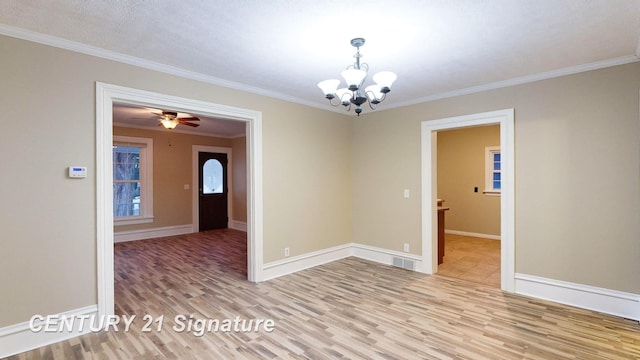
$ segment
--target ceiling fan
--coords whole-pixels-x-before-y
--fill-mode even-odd
[[[168,111],[163,111],[160,113],[153,113],[160,116],[160,122],[159,126],[163,126],[168,129],[173,129],[179,124],[198,128],[199,124],[192,123],[192,121],[200,121],[200,119],[196,117],[178,117],[178,112]]]

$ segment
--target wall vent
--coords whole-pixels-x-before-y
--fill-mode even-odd
[[[393,266],[399,267],[410,270],[414,270],[414,262],[413,260],[397,257],[393,257]]]

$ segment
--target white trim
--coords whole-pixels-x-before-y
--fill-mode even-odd
[[[500,124],[500,136],[502,175],[501,218],[501,289],[508,292],[514,292],[515,256],[515,206],[514,181],[515,177],[514,146],[514,109],[508,109],[495,111],[434,120],[423,121],[421,125],[421,163],[422,181],[421,185],[422,195],[421,203],[422,215],[422,252],[423,263],[417,270],[425,273],[432,274],[437,272],[437,159],[437,131],[441,130],[468,127]]]
[[[68,50],[84,54],[118,62],[135,66],[202,82],[246,92],[270,97],[322,109],[326,109],[326,105],[313,102],[300,98],[244,84],[226,80],[203,74],[132,56],[56,37],[3,24],[0,24],[0,34]]]
[[[392,265],[394,257],[405,259],[413,260],[417,268],[422,262],[422,257],[418,255],[365,245],[354,243],[350,243],[341,245],[276,261],[270,262],[264,265],[264,270],[265,280],[271,279],[290,274],[320,265],[352,256],[379,263],[386,265]]]
[[[114,233],[114,243],[140,240],[163,237],[180,235],[193,233],[194,229],[192,224],[182,225],[170,226],[136,230],[124,231],[119,231]]]
[[[114,226],[121,226],[132,225],[149,223],[153,223],[155,218],[153,217],[131,216],[133,217],[130,217],[120,218],[116,220],[114,218]]]
[[[228,219],[227,223],[227,227],[230,227],[231,217],[233,213],[232,201],[233,187],[232,171],[233,167],[232,154],[232,149],[227,147],[210,146],[200,145],[192,145],[192,223],[195,232],[199,231],[199,162],[198,157],[200,152],[223,153],[227,155],[227,215]]]
[[[551,279],[536,276],[517,273],[515,276],[516,280],[515,285],[516,294],[524,295],[591,310],[640,321],[640,294],[627,293],[608,289]]]
[[[248,281],[261,281],[263,277],[262,272],[263,250],[262,159],[262,116],[261,112],[179,97],[103,83],[96,81],[96,216],[98,312],[101,316],[115,314],[114,295],[113,218],[112,176],[113,102],[158,108],[169,108],[179,112],[196,113],[208,116],[241,121],[247,123],[247,142],[248,238]]]
[[[153,193],[153,167],[154,161],[153,156],[154,152],[153,147],[153,139],[150,138],[113,135],[113,144],[118,143],[140,145],[140,161],[142,166],[140,174],[141,189],[140,202],[141,214],[137,216],[122,217],[114,218],[114,225],[117,226],[150,223],[154,222]]]
[[[351,256],[351,243],[337,246],[280,260],[271,262],[264,264],[263,280],[267,280],[294,273],[306,269],[334,261]]]
[[[502,190],[493,188],[493,174],[495,173],[494,166],[493,155],[497,153],[500,154],[500,146],[486,146],[485,149],[485,188],[483,194],[487,195],[494,196],[500,195],[501,191]]]
[[[230,222],[230,226],[228,226],[232,229],[246,232],[247,230],[247,224],[245,221],[231,220]]]
[[[409,259],[415,261],[415,268],[421,267],[422,261],[422,256],[403,252],[376,247],[361,244],[353,243],[351,252],[353,256],[364,259],[387,265],[393,265],[393,258]]]
[[[561,281],[523,274],[514,274],[514,292],[518,294],[609,314],[640,321],[640,294],[627,293],[608,289]],[[415,272],[420,267],[424,267],[421,256],[355,243],[349,243],[265,264],[265,279],[271,279],[290,274],[320,265],[352,256],[386,265],[392,265],[394,257],[415,261]]]
[[[113,182],[112,157],[113,129],[112,125],[113,113],[113,102],[116,94],[112,93],[110,86],[96,82],[96,231],[97,253],[97,280],[98,314],[103,316],[115,314],[114,291],[114,255],[113,240],[114,236],[113,203],[113,191],[112,186]]]
[[[499,235],[481,234],[483,233],[468,232],[464,231],[452,230],[445,229],[445,233],[448,234],[465,236],[483,238],[494,240],[501,240],[501,236]]]
[[[464,95],[524,84],[549,79],[595,70],[616,66],[628,64],[640,61],[640,55],[635,54],[579,65],[536,74],[529,75],[481,85],[430,95],[423,97],[406,101],[390,103],[386,108],[396,108],[419,104]]]
[[[32,332],[30,326],[30,321],[24,322],[0,328],[0,358],[4,358],[69,339],[78,336],[91,332],[87,327],[80,332],[77,326],[73,331],[49,332]],[[72,317],[97,315],[98,311],[97,304],[64,312],[56,315],[61,316]],[[46,316],[49,314],[42,314],[41,315]],[[78,321],[76,325],[80,325]]]
[[[340,113],[345,113],[341,108],[328,106],[324,103],[315,102],[265,89],[259,88],[214,77],[119,53],[88,45],[0,23],[0,34],[16,38],[77,52],[144,68],[216,85],[291,102]],[[431,95],[406,101],[386,103],[386,109],[398,108],[448,98],[543,80],[599,69],[632,63],[640,61],[640,40],[635,54],[550,71],[456,90]]]

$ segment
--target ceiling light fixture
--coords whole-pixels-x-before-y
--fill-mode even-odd
[[[166,115],[163,115],[160,121],[163,126],[167,129],[173,129],[179,124],[179,120],[176,116],[172,116],[168,114],[164,114]]]
[[[359,116],[362,111],[362,105],[368,101],[369,107],[374,111],[378,104],[386,98],[386,94],[390,92],[390,87],[397,77],[395,73],[388,71],[377,72],[373,77],[373,80],[376,84],[368,86],[364,89],[362,89],[364,83],[366,79],[369,68],[368,64],[360,62],[361,55],[359,49],[365,42],[365,38],[355,38],[351,40],[351,45],[357,49],[355,56],[356,61],[353,65],[349,65],[341,74],[347,83],[347,87],[338,89],[341,80],[336,79],[332,79],[321,81],[316,85],[321,89],[332,106],[337,106],[341,105],[345,106],[347,111],[351,110],[352,105],[355,105],[355,113]],[[337,103],[332,100],[338,98]]]

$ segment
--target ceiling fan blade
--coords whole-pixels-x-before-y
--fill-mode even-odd
[[[192,121],[200,121],[200,119],[196,117],[181,117],[183,118],[179,118],[179,120]]]
[[[195,124],[188,122],[184,121],[181,119],[179,119],[179,124],[185,125],[193,127],[198,127],[199,125],[200,124]]]

